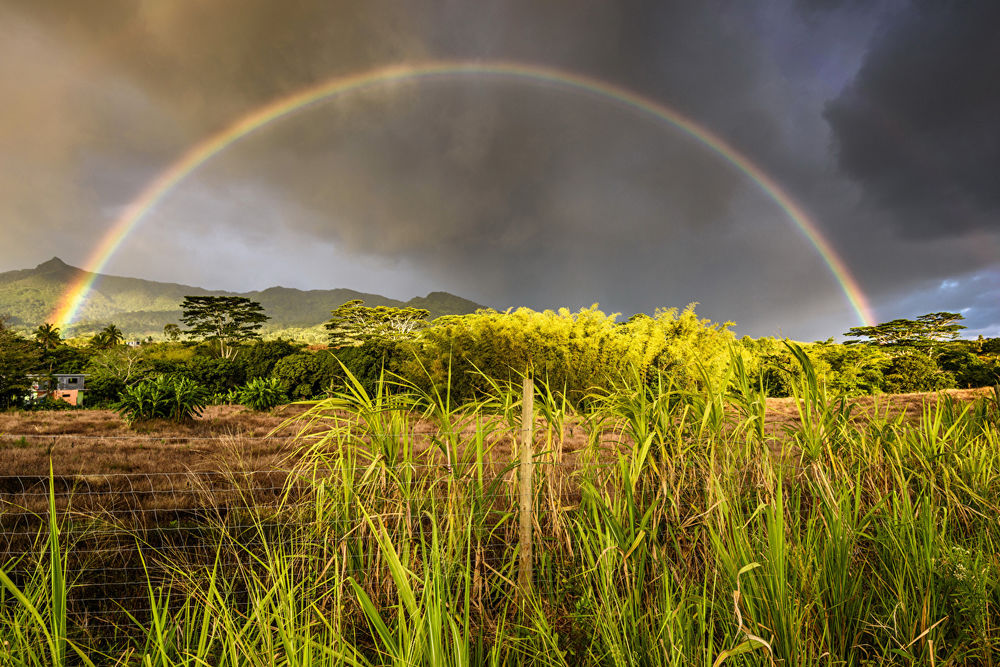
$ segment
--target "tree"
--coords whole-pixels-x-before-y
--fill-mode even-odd
[[[884,373],[891,363],[892,358],[885,349],[876,346],[856,345],[851,346],[834,344],[832,338],[827,341],[815,343],[804,350],[814,359],[818,368],[822,363],[829,367],[825,379],[828,387],[834,394],[845,395],[871,394],[881,389],[884,385]]]
[[[492,391],[489,380],[512,381],[530,365],[550,387],[558,388],[574,398],[585,398],[595,386],[610,386],[636,374],[651,382],[657,382],[662,371],[677,388],[694,388],[706,378],[721,380],[729,363],[728,345],[732,337],[725,325],[716,325],[698,317],[692,305],[678,313],[675,309],[657,310],[654,317],[642,316],[620,327],[616,314],[606,315],[595,306],[575,312],[567,310],[536,312],[524,307],[512,312],[482,310],[472,314],[440,317],[421,334],[415,349],[386,361],[400,364],[396,372],[426,387],[432,384],[442,390],[450,385],[453,399],[473,398],[481,391]]]
[[[993,355],[1000,354],[1000,338],[985,338],[981,347],[981,353],[989,355]]]
[[[949,388],[955,386],[955,378],[951,373],[941,370],[930,357],[920,352],[913,352],[898,356],[894,359],[885,374],[885,388],[887,392],[894,393],[925,392]]]
[[[280,358],[275,364],[271,376],[278,382],[283,393],[294,399],[308,399],[320,395],[330,388],[332,382],[342,374],[342,370],[336,358],[331,354],[324,352],[315,353],[300,352]]]
[[[400,342],[412,338],[416,332],[427,325],[428,310],[410,307],[400,308],[385,306],[367,307],[362,300],[351,300],[332,311],[331,320],[324,326],[329,332],[330,344],[334,347],[356,347],[370,341]]]
[[[42,356],[43,366],[51,371],[63,373],[81,373],[94,353],[94,350],[62,344],[50,351],[43,351]]]
[[[270,376],[276,363],[281,359],[300,351],[303,346],[283,339],[258,342],[244,349],[241,358],[246,371],[246,378],[249,380],[257,378],[264,378]]]
[[[87,401],[95,403],[105,403],[115,401],[124,389],[144,380],[152,369],[152,365],[143,355],[142,351],[138,348],[120,345],[102,350],[92,357],[86,367],[87,379]]]
[[[264,312],[260,304],[245,297],[207,296],[186,296],[181,305],[183,312],[181,320],[188,328],[184,333],[190,338],[218,342],[220,357],[231,358],[237,353],[233,345],[260,338],[259,330],[269,318]]]
[[[957,323],[965,318],[960,313],[938,312],[919,316],[917,320],[921,327],[920,335],[925,340],[936,342],[945,342],[955,340],[958,336],[958,332],[967,327]]]
[[[62,342],[60,329],[51,323],[44,323],[37,328],[34,333],[35,341],[46,351],[51,351],[58,347]]]
[[[197,356],[188,362],[185,374],[203,386],[212,394],[219,394],[224,393],[241,385],[246,381],[246,370],[244,365],[239,361],[229,358],[216,358],[204,356]]]
[[[954,377],[957,385],[964,388],[981,387],[997,384],[998,379],[996,366],[984,362],[976,355],[969,351],[958,348],[944,350],[936,360],[941,369],[951,373]]]
[[[98,349],[109,349],[117,346],[124,342],[124,334],[115,324],[111,323],[98,332],[91,341],[91,345]]]
[[[0,319],[0,409],[18,405],[31,389],[31,382],[27,375],[36,369],[39,363],[39,352],[37,346],[7,327],[3,319]]]
[[[953,340],[958,337],[958,332],[966,327],[957,323],[964,318],[960,313],[938,312],[922,315],[914,320],[898,319],[873,326],[853,327],[843,335],[853,338],[868,338],[868,341],[848,341],[848,344],[862,342],[873,343],[877,345],[888,346],[924,347],[933,351],[935,344]]]
[[[106,326],[102,331],[104,335],[111,344],[113,346],[121,344],[124,342],[125,338],[123,333],[115,324],[111,323]]]
[[[172,342],[176,342],[179,338],[181,334],[181,329],[177,324],[169,323],[164,326],[163,331],[165,337]]]

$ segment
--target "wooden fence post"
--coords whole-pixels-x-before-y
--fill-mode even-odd
[[[522,600],[527,600],[532,587],[533,553],[532,537],[533,527],[533,410],[534,388],[533,379],[530,373],[526,371],[523,382],[521,438],[519,478],[520,486],[520,557],[518,582]]]

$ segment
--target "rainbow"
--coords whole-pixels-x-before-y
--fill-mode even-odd
[[[73,322],[99,274],[123,242],[153,208],[167,196],[172,189],[207,161],[239,140],[274,121],[332,98],[396,82],[460,76],[498,77],[526,80],[593,94],[666,122],[698,141],[748,177],[779,206],[815,248],[837,281],[860,321],[867,325],[875,324],[872,311],[858,283],[809,215],[768,175],[741,153],[713,133],[665,105],[614,84],[586,76],[547,67],[505,62],[438,61],[419,64],[399,64],[334,78],[276,100],[254,110],[193,146],[152,181],[128,205],[90,254],[80,278],[68,287],[48,320],[63,328]]]

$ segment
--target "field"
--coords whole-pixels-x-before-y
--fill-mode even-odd
[[[47,476],[50,458],[56,475],[99,475],[110,473],[144,474],[168,471],[248,469],[265,470],[291,465],[287,458],[297,450],[292,442],[302,424],[287,423],[290,418],[303,413],[307,406],[293,404],[268,412],[252,412],[238,405],[208,406],[199,420],[183,424],[160,420],[131,429],[111,410],[47,411],[30,412],[16,411],[0,412],[0,449],[4,456],[4,476]],[[939,394],[914,393],[852,398],[856,422],[875,416],[892,418],[904,413],[910,421],[918,420],[926,404],[936,402]],[[771,445],[779,447],[787,428],[798,426],[800,421],[794,398],[766,398],[765,430],[775,438]],[[566,453],[584,449],[588,441],[585,429],[570,415],[563,441]],[[989,389],[947,390],[940,394],[965,402],[989,395]],[[416,420],[410,425],[415,434],[426,436],[434,431],[433,422]],[[490,451],[499,458],[509,456],[511,439],[503,439]]]
[[[540,384],[534,399],[533,574],[529,590],[518,586],[520,554],[517,452],[520,388],[500,385],[479,403],[457,406],[437,393],[366,393],[357,386],[321,403],[256,415],[236,406],[215,406],[192,424],[149,423],[130,431],[109,411],[0,414],[2,460],[0,664],[306,665],[347,664],[673,664],[994,664],[1000,648],[1000,525],[999,395],[987,389],[835,401],[807,370],[792,399],[765,399],[736,371],[723,384],[685,391],[662,385],[624,385],[572,403]]]

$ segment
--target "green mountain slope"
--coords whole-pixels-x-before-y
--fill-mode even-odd
[[[129,336],[161,335],[165,324],[179,322],[179,306],[185,295],[239,295],[260,302],[271,319],[266,330],[308,329],[327,321],[332,309],[351,299],[363,299],[367,305],[412,306],[429,310],[432,318],[443,315],[469,313],[483,306],[446,292],[435,292],[403,302],[375,294],[369,294],[347,289],[313,290],[274,287],[261,291],[238,293],[119,276],[99,275],[76,322],[64,335],[77,335],[96,330],[113,321]],[[7,316],[10,325],[23,329],[33,328],[47,320],[68,287],[87,273],[54,258],[33,268],[0,273],[0,316]]]

